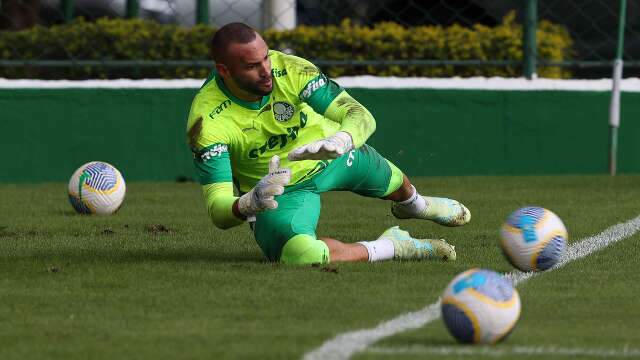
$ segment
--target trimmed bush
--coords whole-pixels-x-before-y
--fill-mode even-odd
[[[511,13],[504,18],[502,23],[494,27],[476,25],[471,28],[454,25],[449,27],[425,26],[406,28],[394,23],[380,23],[372,27],[358,26],[345,19],[339,26],[328,25],[316,27],[300,26],[293,30],[280,31],[266,30],[263,36],[271,48],[284,50],[311,60],[396,60],[417,59],[442,60],[522,60],[522,27],[515,22],[515,14]],[[188,28],[137,19],[130,20],[105,18],[92,23],[79,19],[67,25],[53,26],[49,28],[39,27],[17,32],[0,32],[0,60],[134,60],[138,61],[203,60],[208,59],[208,41],[216,30],[212,27],[200,25]],[[82,79],[91,78],[205,78],[211,67],[183,66],[134,66],[108,67],[99,63],[89,66],[53,67],[0,67],[0,77],[53,79],[60,78]],[[521,66],[461,65],[346,65],[321,66],[329,76],[359,75],[448,77],[455,76],[521,76]],[[541,20],[537,32],[538,60],[559,61],[569,60],[572,50],[572,40],[564,27]],[[543,77],[557,78],[570,77],[568,71],[556,67],[538,68],[538,74]]]

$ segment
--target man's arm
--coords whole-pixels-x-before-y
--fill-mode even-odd
[[[290,152],[288,156],[289,160],[326,159],[336,158],[352,149],[362,146],[375,130],[376,126],[375,119],[365,107],[354,99],[341,87],[322,73],[320,69],[307,60],[296,56],[287,55],[285,60],[289,74],[288,78],[292,87],[297,90],[299,99],[307,104],[317,113],[332,121],[340,123],[340,130],[332,136],[300,147]]]
[[[237,201],[239,197],[234,196],[232,180],[231,165],[228,152],[228,145],[219,143],[207,147],[197,152],[194,152],[194,165],[200,181],[207,210],[210,217],[216,227],[223,229],[227,229],[241,224],[246,218],[236,215],[233,210],[233,206]]]
[[[233,186],[231,182],[219,183],[207,184],[202,186],[203,193],[209,215],[215,226],[221,229],[227,229],[242,224],[247,218],[240,215],[242,214],[234,212],[234,207],[236,207],[239,198],[233,195]]]
[[[307,103],[315,112],[324,116],[328,119],[341,124],[340,131],[346,132],[351,136],[353,144],[356,148],[362,146],[375,130],[375,119],[367,109],[352,97],[337,83],[326,76],[317,66],[305,59],[291,55],[283,55],[289,75],[288,80],[291,86],[298,92],[298,96],[301,101]]]
[[[342,91],[327,108],[324,114],[326,118],[341,124],[340,130],[348,133],[351,137],[355,148],[360,148],[374,132],[376,128],[376,123],[374,117],[365,107],[352,97],[346,91]]]
[[[193,162],[199,181],[202,186],[203,195],[209,216],[216,227],[226,229],[239,225],[247,218],[236,216],[233,210],[233,206],[237,201],[238,197],[234,196],[232,180],[231,164],[229,154],[229,150],[232,137],[224,127],[207,128],[203,119],[207,117],[202,115],[207,107],[194,100],[189,116],[188,125],[187,140],[193,154]]]
[[[269,173],[260,180],[252,190],[240,197],[233,196],[233,186],[231,182],[226,182],[207,184],[203,185],[203,191],[209,215],[215,226],[221,229],[227,229],[238,225],[245,221],[247,217],[254,216],[258,213],[265,210],[277,208],[278,204],[273,196],[280,195],[284,192],[284,187],[289,183],[291,174],[290,169],[280,167],[280,160],[277,155],[272,157],[269,166]],[[222,158],[214,160],[219,163],[230,160]]]
[[[367,109],[353,98],[345,91],[341,91],[325,109],[323,115],[330,120],[334,121],[341,124],[339,131],[332,136],[309,144],[304,145],[290,152],[288,156],[289,160],[328,159],[336,158],[353,149],[362,146],[375,130],[376,126],[375,119]]]

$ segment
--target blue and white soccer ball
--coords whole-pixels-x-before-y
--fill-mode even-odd
[[[68,193],[71,204],[78,213],[85,214],[96,214],[105,215],[114,213],[119,209],[123,202],[126,190],[125,182],[120,172],[113,166],[105,162],[94,161],[85,164],[78,168],[71,177],[68,186]]]
[[[516,268],[522,271],[544,271],[558,263],[566,251],[568,235],[565,226],[559,217],[549,210],[539,207],[524,207],[513,212],[508,218],[501,230],[501,248],[508,261]]]
[[[493,344],[505,338],[513,329],[520,315],[521,304],[518,293],[510,281],[494,271],[482,269],[471,269],[456,276],[449,284],[442,297],[441,304],[442,317],[448,330],[460,343]]]

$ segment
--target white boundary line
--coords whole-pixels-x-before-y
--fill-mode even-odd
[[[468,78],[417,78],[379,77],[366,75],[353,77],[342,77],[333,79],[343,87],[348,88],[389,89],[436,89],[534,91],[611,91],[612,79],[585,80],[575,79],[569,80],[540,78],[532,80],[521,78],[478,77]],[[199,89],[203,83],[205,79],[174,79],[170,80],[152,79],[133,80],[129,79],[103,80],[83,80],[79,81],[65,80],[41,80],[21,79],[15,80],[0,78],[0,89],[58,89],[81,88],[85,89],[94,88],[117,89]],[[628,78],[621,81],[621,90],[627,92],[640,92],[640,78]]]
[[[453,355],[462,356],[485,356],[498,357],[514,355],[544,355],[580,357],[640,357],[640,349],[625,347],[619,349],[591,348],[573,348],[557,346],[522,346],[508,347],[448,346],[433,346],[413,345],[415,346],[395,347],[373,347],[365,351],[368,353],[391,355],[424,355],[447,356]]]
[[[303,360],[327,359],[342,360],[348,359],[353,355],[366,349],[371,345],[384,338],[409,330],[420,328],[440,317],[440,300],[417,311],[403,314],[396,318],[383,322],[372,328],[352,331],[340,334],[324,343],[319,347],[305,354]],[[612,226],[600,233],[583,239],[569,246],[565,255],[557,265],[543,273],[525,273],[514,271],[504,275],[517,285],[531,278],[560,268],[568,263],[586,256],[607,246],[636,234],[640,229],[640,215],[628,221]]]

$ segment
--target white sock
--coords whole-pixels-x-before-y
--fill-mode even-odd
[[[371,262],[393,259],[394,255],[394,247],[392,241],[387,239],[378,239],[380,240],[368,241],[357,242],[363,245],[367,249],[368,253],[368,261]]]
[[[407,200],[396,203],[402,210],[410,214],[420,214],[424,210],[427,205],[424,199],[417,191],[415,187],[411,185],[413,191],[411,196]]]

